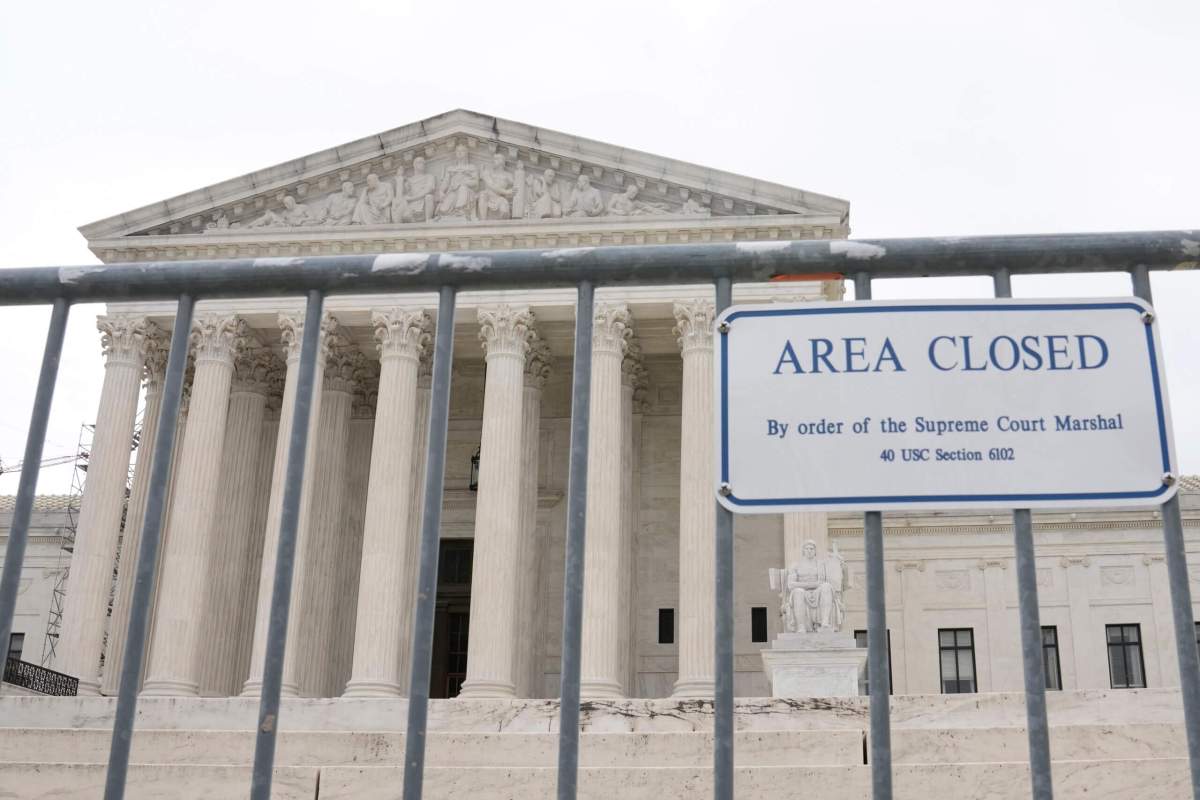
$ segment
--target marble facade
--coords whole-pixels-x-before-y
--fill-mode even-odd
[[[848,202],[458,110],[85,226],[89,246],[104,262],[364,252],[417,252],[726,241],[768,246],[773,239],[840,239],[848,235]],[[711,290],[705,286],[599,289],[594,327],[583,669],[584,696],[593,698],[703,697],[712,695]],[[438,323],[433,294],[328,298],[310,430],[284,694],[305,697],[397,697],[405,691],[429,396],[429,342]],[[463,293],[458,301],[442,538],[474,541],[463,699],[555,697],[558,683],[574,294],[570,289]],[[259,688],[303,313],[296,298],[200,302],[191,340],[194,358],[179,433],[144,690],[148,696],[254,696]],[[113,693],[131,586],[123,563],[111,580],[124,510],[127,548],[140,530],[157,408],[173,303],[111,304],[100,322],[106,374],[55,669],[77,675],[84,693]],[[937,628],[972,627],[980,692],[1020,689],[1011,533],[998,515],[887,515],[888,607],[895,692],[939,692]],[[1036,515],[1043,624],[1057,625],[1066,688],[1107,688],[1103,624],[1140,621],[1149,686],[1176,686],[1160,536],[1150,512]],[[766,583],[769,569],[798,561],[808,540],[845,560],[838,615],[844,633],[865,627],[861,523],[848,516],[790,515],[736,521],[736,693],[743,697],[769,695],[758,643],[751,637],[751,608],[767,608],[768,641],[784,630],[779,598]],[[840,281],[735,286],[737,303],[840,299]],[[143,433],[126,508],[127,447],[139,404],[144,405]],[[660,610],[674,612],[673,642],[659,642]],[[1185,500],[1189,538],[1200,521],[1200,502]],[[480,451],[477,491],[469,488],[471,456]]]

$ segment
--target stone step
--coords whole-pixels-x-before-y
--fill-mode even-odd
[[[713,749],[711,732],[687,733],[613,734],[582,734],[580,744],[580,765],[590,767],[702,767],[711,764]],[[557,763],[558,735],[549,733],[468,733],[454,734],[432,733],[427,735],[427,764],[439,767],[552,767]],[[827,765],[859,765],[863,763],[862,731],[776,731],[737,734],[735,745],[738,763],[746,766]],[[375,732],[371,733],[282,731],[277,738],[276,764],[281,766],[402,765],[406,737],[400,733]],[[250,765],[253,759],[255,735],[250,731],[135,731],[130,761],[149,764],[211,764]],[[97,729],[0,729],[0,762],[103,763],[108,757],[111,732]]]
[[[1058,761],[1053,764],[1055,800],[1117,800],[1182,798],[1191,795],[1187,759],[1164,758],[1096,761]],[[893,769],[896,800],[951,796],[957,800],[1026,800],[1029,795],[1028,768],[1023,764],[969,763],[953,765],[898,765]],[[735,792],[739,800],[777,800],[782,797],[811,796],[827,800],[861,800],[870,796],[870,770],[867,766],[781,767],[739,767],[735,773]],[[580,767],[578,799],[584,800],[682,800],[711,795],[711,769],[692,767]],[[403,773],[398,766],[346,766],[321,768],[277,767],[273,797],[283,800],[393,800],[399,796]],[[555,795],[556,769],[548,768],[479,767],[475,768],[431,767],[426,770],[424,800],[459,800],[464,797],[482,797],[491,800],[551,800]],[[130,769],[127,800],[214,800],[245,796],[249,785],[249,767],[221,765],[133,765]],[[0,765],[0,786],[13,797],[52,797],[58,800],[91,800],[99,795],[105,773],[103,764],[4,763]]]
[[[1028,740],[1024,727],[999,728],[967,728],[945,729],[893,728],[891,738],[893,764],[957,764],[975,762],[1028,762]],[[1104,760],[1170,758],[1187,758],[1186,733],[1182,724],[1130,724],[1126,725],[1085,725],[1051,726],[1049,735],[1052,760]]]

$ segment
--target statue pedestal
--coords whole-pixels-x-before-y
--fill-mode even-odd
[[[778,635],[770,649],[761,650],[765,672],[771,684],[772,696],[782,698],[858,696],[859,682],[866,665],[867,649],[856,647],[853,636],[845,633],[828,632],[824,633],[786,633]]]

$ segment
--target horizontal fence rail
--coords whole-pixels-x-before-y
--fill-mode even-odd
[[[445,253],[276,257],[10,269],[0,270],[0,305],[49,303],[61,297],[71,301],[172,300],[187,292],[206,299],[304,294],[311,291],[335,294],[436,290],[445,285],[468,289],[573,287],[586,280],[597,286],[705,283],[724,276],[739,282],[764,282],[798,277],[829,278],[860,274],[875,278],[991,275],[1001,267],[1013,274],[1124,271],[1140,266],[1153,270],[1191,269],[1200,266],[1200,230],[1152,232],[858,240],[763,241],[713,244],[612,246]]]
[[[859,240],[776,241],[708,244],[557,248],[553,249],[178,261],[0,270],[0,305],[53,304],[53,308],[0,586],[0,641],[10,632],[42,450],[69,306],[75,302],[175,301],[177,310],[166,374],[162,420],[177,419],[194,302],[208,299],[304,295],[308,304],[287,451],[286,482],[270,612],[250,797],[267,800],[271,790],[300,501],[313,398],[321,308],[326,295],[438,291],[439,298],[419,563],[412,637],[403,798],[417,800],[422,796],[440,515],[443,495],[456,294],[463,290],[572,287],[577,293],[566,538],[557,796],[569,800],[577,796],[580,676],[593,291],[607,286],[713,284],[718,311],[730,305],[732,283],[854,278],[860,299],[869,299],[874,278],[992,276],[997,296],[1011,296],[1011,275],[1124,271],[1132,275],[1134,294],[1150,301],[1149,271],[1200,268],[1200,230],[1125,233]],[[176,427],[163,422],[157,431],[104,797],[119,800],[124,793]],[[713,794],[719,800],[734,798],[733,591],[733,517],[714,501],[715,603]],[[892,788],[882,514],[873,510],[864,517],[870,683],[870,759],[874,800],[891,800]],[[1031,517],[1028,510],[1013,509],[1033,798],[1052,798],[1047,725],[1041,661]],[[1194,800],[1200,800],[1200,658],[1194,645],[1193,613],[1178,498],[1161,506]]]

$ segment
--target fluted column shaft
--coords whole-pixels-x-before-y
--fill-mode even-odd
[[[133,482],[125,519],[116,589],[105,654],[101,694],[114,697],[118,692],[132,601],[140,543],[148,496],[150,466],[152,462],[162,399],[162,391],[169,345],[169,336],[152,323],[148,323],[146,332],[145,399],[143,418]]]
[[[537,521],[541,400],[543,387],[550,371],[550,353],[544,339],[534,338],[530,345],[525,368],[522,407],[521,503],[520,510],[520,591],[518,611],[518,641],[515,670],[518,697],[540,697],[542,686],[536,675],[540,672],[540,627],[535,617],[539,582],[539,557]]]
[[[621,548],[622,563],[621,568],[622,590],[621,618],[625,626],[621,648],[622,658],[621,673],[627,696],[637,696],[636,655],[636,578],[635,574],[636,546],[635,524],[636,520],[635,499],[638,495],[635,483],[636,464],[634,450],[635,408],[640,407],[645,380],[640,348],[636,340],[631,340],[623,365],[622,375],[621,410],[622,483],[620,507],[623,542]]]
[[[298,656],[296,673],[302,695],[328,698],[336,693],[332,687],[335,638],[333,628],[338,593],[347,589],[338,583],[342,573],[343,514],[347,452],[354,385],[347,379],[338,376],[332,364],[326,373],[322,394],[318,427],[314,441],[317,454],[311,500],[311,510],[301,559],[297,561],[303,577],[297,616],[299,634],[290,649]]]
[[[239,589],[237,607],[239,611],[236,623],[238,643],[236,659],[236,687],[243,687],[250,671],[250,662],[255,630],[255,618],[263,551],[264,534],[269,505],[272,476],[272,460],[275,450],[279,424],[279,404],[281,396],[275,393],[273,385],[272,394],[268,395],[261,439],[258,444],[258,465],[254,479],[254,501],[249,529],[251,534],[247,547],[249,559],[245,580]],[[282,389],[284,372],[280,370],[278,385]]]
[[[408,529],[413,532],[414,544],[406,552],[404,571],[404,584],[412,588],[402,596],[401,615],[401,661],[400,670],[402,694],[407,695],[411,671],[411,644],[414,607],[416,599],[415,589],[418,578],[419,564],[419,544],[423,520],[423,504],[426,473],[432,387],[432,354],[430,346],[423,350],[421,366],[418,377],[416,423],[413,447],[414,470],[410,488],[411,499]]]
[[[622,530],[621,495],[623,487],[622,462],[622,363],[631,331],[626,307],[601,304],[596,309],[593,337],[587,488],[586,528],[581,665],[581,697],[615,698],[623,695],[622,654],[625,627],[622,618],[622,546],[625,540]]]
[[[222,455],[219,502],[212,531],[212,549],[207,572],[203,622],[204,644],[201,650],[200,690],[202,695],[229,697],[237,693],[244,678],[239,658],[244,613],[241,606],[245,587],[256,580],[255,564],[258,536],[254,528],[259,472],[262,465],[261,443],[272,372],[278,369],[276,356],[254,340],[235,362]]]
[[[427,314],[419,310],[391,309],[372,313],[380,355],[379,388],[363,538],[352,675],[345,696],[401,696],[402,656],[408,647],[404,605],[414,588],[405,568],[417,541],[411,526],[413,494],[409,483],[414,479],[414,438],[420,356],[431,323]]]
[[[248,678],[242,692],[243,696],[258,696],[261,691],[268,628],[287,468],[287,454],[290,440],[304,324],[302,315],[283,313],[278,317],[286,352],[286,372],[273,460],[270,496],[265,526]],[[304,551],[304,536],[313,484],[313,466],[316,460],[315,433],[319,420],[324,370],[326,337],[322,332],[313,386],[313,401],[310,413],[309,437],[301,496],[295,570],[293,575],[292,612],[289,616],[288,635],[289,645],[285,651],[281,691],[282,696],[299,696],[299,687],[295,673],[297,628],[304,571],[301,556]],[[323,332],[332,318],[327,315],[322,324]]]
[[[143,693],[149,695],[198,695],[200,671],[199,652],[203,622],[205,595],[220,480],[222,448],[215,444],[224,440],[238,324],[236,317],[205,314],[196,318],[192,333],[196,367],[189,410],[189,422],[183,443],[184,455],[179,474],[171,532],[167,540],[163,560],[159,609],[149,667]]]
[[[98,320],[106,362],[104,378],[71,563],[55,669],[79,678],[79,695],[96,695],[100,687],[100,661],[108,612],[108,601],[121,526],[132,441],[145,352],[146,319],[129,317],[105,317]]]
[[[676,330],[681,348],[683,364],[681,428],[679,539],[680,543],[678,635],[679,668],[674,696],[712,696],[714,692],[714,646],[715,510],[712,488],[714,459],[712,416],[712,330],[714,307],[710,300],[675,303]]]
[[[361,584],[361,562],[365,528],[365,511],[368,491],[374,429],[374,405],[360,402],[360,395],[356,393],[350,424],[347,454],[346,493],[344,504],[342,547],[342,575],[335,613],[335,655],[332,685],[334,694],[342,694],[352,677],[358,603]],[[366,586],[369,592],[376,587]]]
[[[504,306],[482,309],[478,312],[487,365],[481,440],[481,456],[476,511],[467,672],[460,697],[511,697],[515,696],[514,664],[518,586],[517,561],[519,556],[521,475],[512,465],[519,464],[521,455],[523,375],[532,317],[528,311]]]

